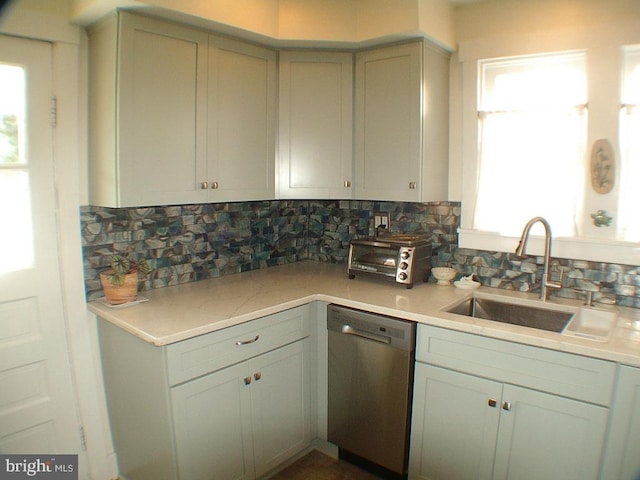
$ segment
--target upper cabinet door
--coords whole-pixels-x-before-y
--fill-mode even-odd
[[[185,203],[203,201],[207,193],[199,189],[199,179],[204,177],[205,160],[204,135],[198,132],[206,123],[205,108],[201,104],[206,92],[206,68],[207,34],[165,22],[120,12],[91,31],[90,69],[91,73],[90,132],[91,204],[117,207]]]
[[[353,151],[352,145],[353,57],[352,53],[297,51],[285,51],[280,54],[279,65],[279,169],[278,186],[280,198],[347,199],[352,197]]]
[[[422,165],[421,133],[422,95],[422,42],[416,42],[360,52],[356,54],[355,122],[355,165],[356,169],[355,198],[362,199],[404,201],[420,201]]]
[[[211,36],[209,45],[207,109],[208,113],[207,142],[209,201],[241,201],[271,199],[275,198],[275,138],[276,56],[275,51],[227,39]]]

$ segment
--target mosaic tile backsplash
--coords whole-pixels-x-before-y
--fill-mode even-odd
[[[460,204],[456,202],[413,203],[339,200],[316,201],[302,200],[286,200],[117,209],[90,206],[81,208],[81,220],[86,296],[89,301],[102,296],[98,275],[101,270],[107,268],[110,254],[123,251],[145,256],[153,270],[145,281],[144,289],[153,289],[308,259],[317,261],[345,264],[350,239],[373,235],[374,212],[388,212],[391,220],[390,232],[425,234],[433,242],[433,266],[447,265],[458,270],[459,276],[472,274],[485,286],[522,291],[537,291],[542,267],[542,257],[517,258],[509,253],[480,251],[457,248],[457,229],[459,225]],[[551,271],[554,281],[563,273],[563,288],[550,294],[579,299],[583,295],[575,290],[593,290],[595,301],[615,301],[621,305],[640,308],[640,266],[619,265],[554,258]]]

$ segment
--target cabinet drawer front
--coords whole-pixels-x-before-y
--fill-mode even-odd
[[[308,306],[303,306],[268,316],[239,325],[167,346],[167,363],[168,377],[170,385],[176,385],[192,378],[206,374],[266,352],[308,336],[309,332],[309,321]]]
[[[433,327],[422,325],[418,325],[416,360],[425,363],[442,366],[456,370],[492,379],[603,405],[610,405],[615,373],[615,363],[572,354],[565,353]]]

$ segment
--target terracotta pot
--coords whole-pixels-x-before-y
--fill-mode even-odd
[[[110,271],[100,273],[100,282],[107,302],[114,305],[135,301],[137,297],[139,279],[138,272],[129,273],[125,275],[124,284],[120,286],[109,283],[105,278],[105,274],[112,273]]]

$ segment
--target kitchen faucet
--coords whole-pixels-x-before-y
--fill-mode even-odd
[[[544,256],[543,273],[541,279],[541,284],[540,299],[546,302],[547,296],[547,287],[558,288],[562,287],[561,282],[551,281],[549,275],[551,241],[552,238],[550,224],[542,217],[535,217],[528,221],[524,228],[520,241],[515,251],[515,255],[520,257],[524,256],[530,229],[536,222],[541,222],[545,230],[545,243]]]

